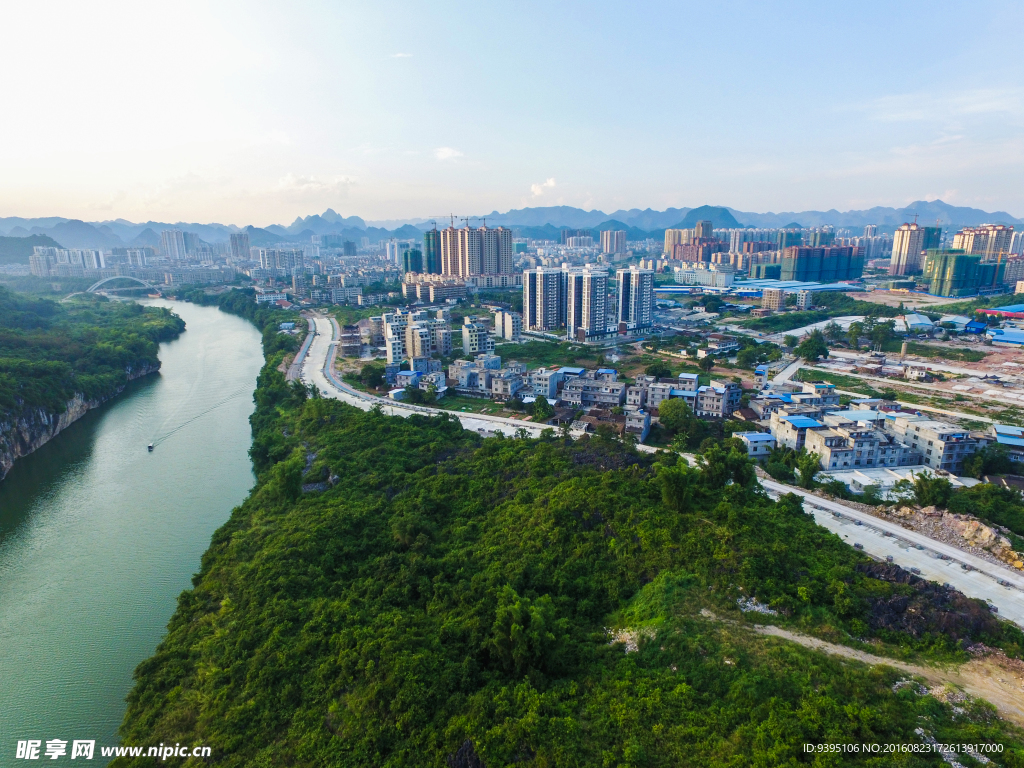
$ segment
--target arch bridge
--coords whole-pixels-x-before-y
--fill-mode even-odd
[[[133,281],[141,287],[151,289],[155,289],[158,287],[143,279],[131,276],[112,276],[103,279],[95,283],[87,289],[88,293],[96,293],[101,287],[110,282],[118,280],[128,280]],[[118,288],[106,289],[111,291],[120,290],[138,290],[134,286],[130,288]]]

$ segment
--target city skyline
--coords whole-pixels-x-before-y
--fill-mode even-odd
[[[235,221],[266,225],[330,207],[378,220],[438,215],[449,209],[510,208],[566,204],[588,209],[661,208],[720,200],[747,210],[857,209],[939,198],[960,205],[1024,213],[1024,194],[1015,182],[1024,166],[1022,65],[1012,57],[991,57],[991,45],[1024,20],[1024,8],[1010,3],[861,5],[840,9],[795,2],[780,10],[743,2],[722,6],[650,3],[639,11],[620,7],[527,4],[513,16],[500,8],[453,3],[437,6],[304,3],[286,8],[263,4],[109,6],[103,11],[61,3],[11,8],[10,27],[45,30],[48,43],[44,57],[29,36],[16,36],[1,53],[4,99],[23,117],[0,126],[0,212],[5,216]],[[683,46],[664,45],[670,29],[703,29]],[[930,44],[928,57],[905,43],[906,29]],[[489,100],[495,120],[479,120],[480,102]],[[617,110],[599,108],[610,97],[620,102]]]

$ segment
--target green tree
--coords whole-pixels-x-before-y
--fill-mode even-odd
[[[855,349],[859,349],[860,339],[863,334],[864,328],[863,324],[860,322],[854,322],[850,324],[847,334],[847,338],[850,345]]]
[[[645,375],[653,376],[658,378],[669,377],[672,375],[671,369],[666,362],[662,360],[658,360],[648,365],[645,371]]]
[[[531,407],[532,416],[537,421],[546,421],[554,416],[555,412],[553,407],[544,396],[538,396]]]
[[[827,343],[821,331],[816,329],[802,339],[804,340],[794,349],[794,353],[808,362],[813,363],[820,357],[828,357],[829,351]]]
[[[978,451],[963,462],[964,474],[971,477],[979,479],[987,475],[1002,474],[1014,474],[1014,467],[1006,447],[997,443],[994,443]]]
[[[697,362],[700,369],[707,373],[711,371],[715,365],[715,359],[713,355],[708,354]]]
[[[894,320],[886,320],[874,322],[870,332],[870,336],[872,343],[883,346],[893,338],[894,334]]]
[[[800,474],[799,481],[800,487],[807,489],[814,488],[814,477],[820,470],[820,463],[821,457],[816,453],[801,453],[797,461],[797,467]]]
[[[499,666],[507,672],[519,677],[533,670],[543,671],[551,668],[559,637],[564,631],[564,626],[559,625],[555,608],[550,596],[543,595],[534,600],[521,596],[511,586],[506,585],[498,592],[496,614],[486,646]]]
[[[830,321],[824,328],[824,333],[827,339],[832,342],[837,342],[843,339],[845,335],[840,325],[834,321]]]
[[[383,366],[372,364],[366,364],[361,368],[359,377],[362,383],[369,388],[377,389],[385,384],[385,371]]]
[[[754,368],[762,362],[762,356],[757,348],[747,348],[738,351],[736,361],[738,366],[742,368],[750,369]]]
[[[794,335],[788,334],[784,336],[783,343],[785,347],[789,348],[793,348],[799,343],[799,339]]]
[[[953,489],[950,481],[945,478],[933,476],[923,472],[914,476],[913,488],[915,499],[920,506],[935,506],[941,508],[945,508],[952,494]]]

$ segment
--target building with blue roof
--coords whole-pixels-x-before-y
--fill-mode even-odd
[[[815,419],[800,415],[790,415],[782,411],[776,411],[771,414],[771,432],[779,446],[785,446],[797,451],[803,448],[808,430],[822,429],[826,426]]]
[[[1024,331],[1016,329],[988,329],[987,334],[994,344],[1024,345]]]
[[[760,432],[744,432],[740,433],[733,433],[733,437],[743,441],[747,450],[748,456],[756,461],[766,459],[776,447],[776,439],[770,433]]]
[[[1011,425],[995,424],[991,426],[990,433],[994,436],[997,443],[1006,448],[1010,459],[1017,462],[1024,462],[1024,428]]]

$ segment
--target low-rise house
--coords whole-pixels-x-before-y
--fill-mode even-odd
[[[561,398],[564,403],[580,407],[615,407],[622,406],[625,400],[626,383],[614,380],[615,377],[604,375],[599,378],[597,373],[585,372],[584,375],[575,377],[567,381],[563,386]]]
[[[510,399],[516,396],[525,387],[525,383],[521,374],[509,369],[502,369],[491,374],[491,393],[494,398],[502,401]]]
[[[893,434],[902,442],[922,455],[922,463],[930,468],[960,474],[963,469],[963,461],[979,449],[979,440],[967,430],[948,423],[917,416],[897,416],[886,420],[886,429]]]
[[[698,358],[702,359],[709,355],[713,355],[717,357],[728,357],[735,353],[739,350],[739,343],[735,337],[722,334],[713,333],[708,336],[708,346],[698,350]]]
[[[831,480],[838,480],[844,483],[851,492],[862,493],[869,487],[875,488],[881,498],[887,498],[895,485],[900,481],[905,480],[912,483],[919,475],[943,477],[948,480],[954,488],[970,487],[980,482],[972,478],[959,477],[940,470],[934,471],[927,468],[910,466],[908,467],[884,467],[826,470],[817,476],[817,480],[824,482]]]
[[[420,379],[423,375],[420,371],[399,371],[396,377],[396,385],[401,388],[417,387]]]
[[[797,451],[804,447],[807,432],[820,429],[824,426],[821,422],[804,415],[790,415],[783,411],[777,411],[771,414],[771,433],[775,438],[778,445],[790,448]]]
[[[422,356],[410,358],[410,366],[413,371],[417,371],[425,374],[438,372],[442,371],[442,365],[441,361],[430,357]]]
[[[539,368],[529,373],[528,380],[530,386],[534,394],[539,397],[544,397],[548,399],[556,399],[560,390],[563,379],[563,372],[559,369]]]
[[[649,434],[651,425],[651,418],[650,414],[643,410],[637,410],[626,413],[625,418],[625,432],[636,436],[638,441],[642,443],[646,439]]]
[[[423,374],[419,380],[418,386],[422,391],[429,392],[433,390],[435,397],[439,399],[443,397],[447,391],[446,380],[443,372],[436,371],[429,373]]]
[[[822,469],[841,469],[861,467],[894,467],[920,464],[920,454],[897,440],[893,436],[867,426],[847,422],[843,425],[813,430],[806,432],[804,447],[807,452],[819,454]]]
[[[1024,462],[1024,428],[1010,425],[995,424],[990,427],[990,433],[997,443],[1007,449],[1008,455],[1011,460],[1017,462]]]
[[[776,447],[776,440],[770,433],[758,432],[744,432],[742,433],[733,433],[732,437],[737,438],[743,441],[746,447],[748,457],[757,461],[767,458]]]
[[[695,414],[700,417],[723,418],[730,416],[739,406],[742,394],[742,387],[734,382],[724,382],[712,380],[709,386],[699,387],[697,391]]]

